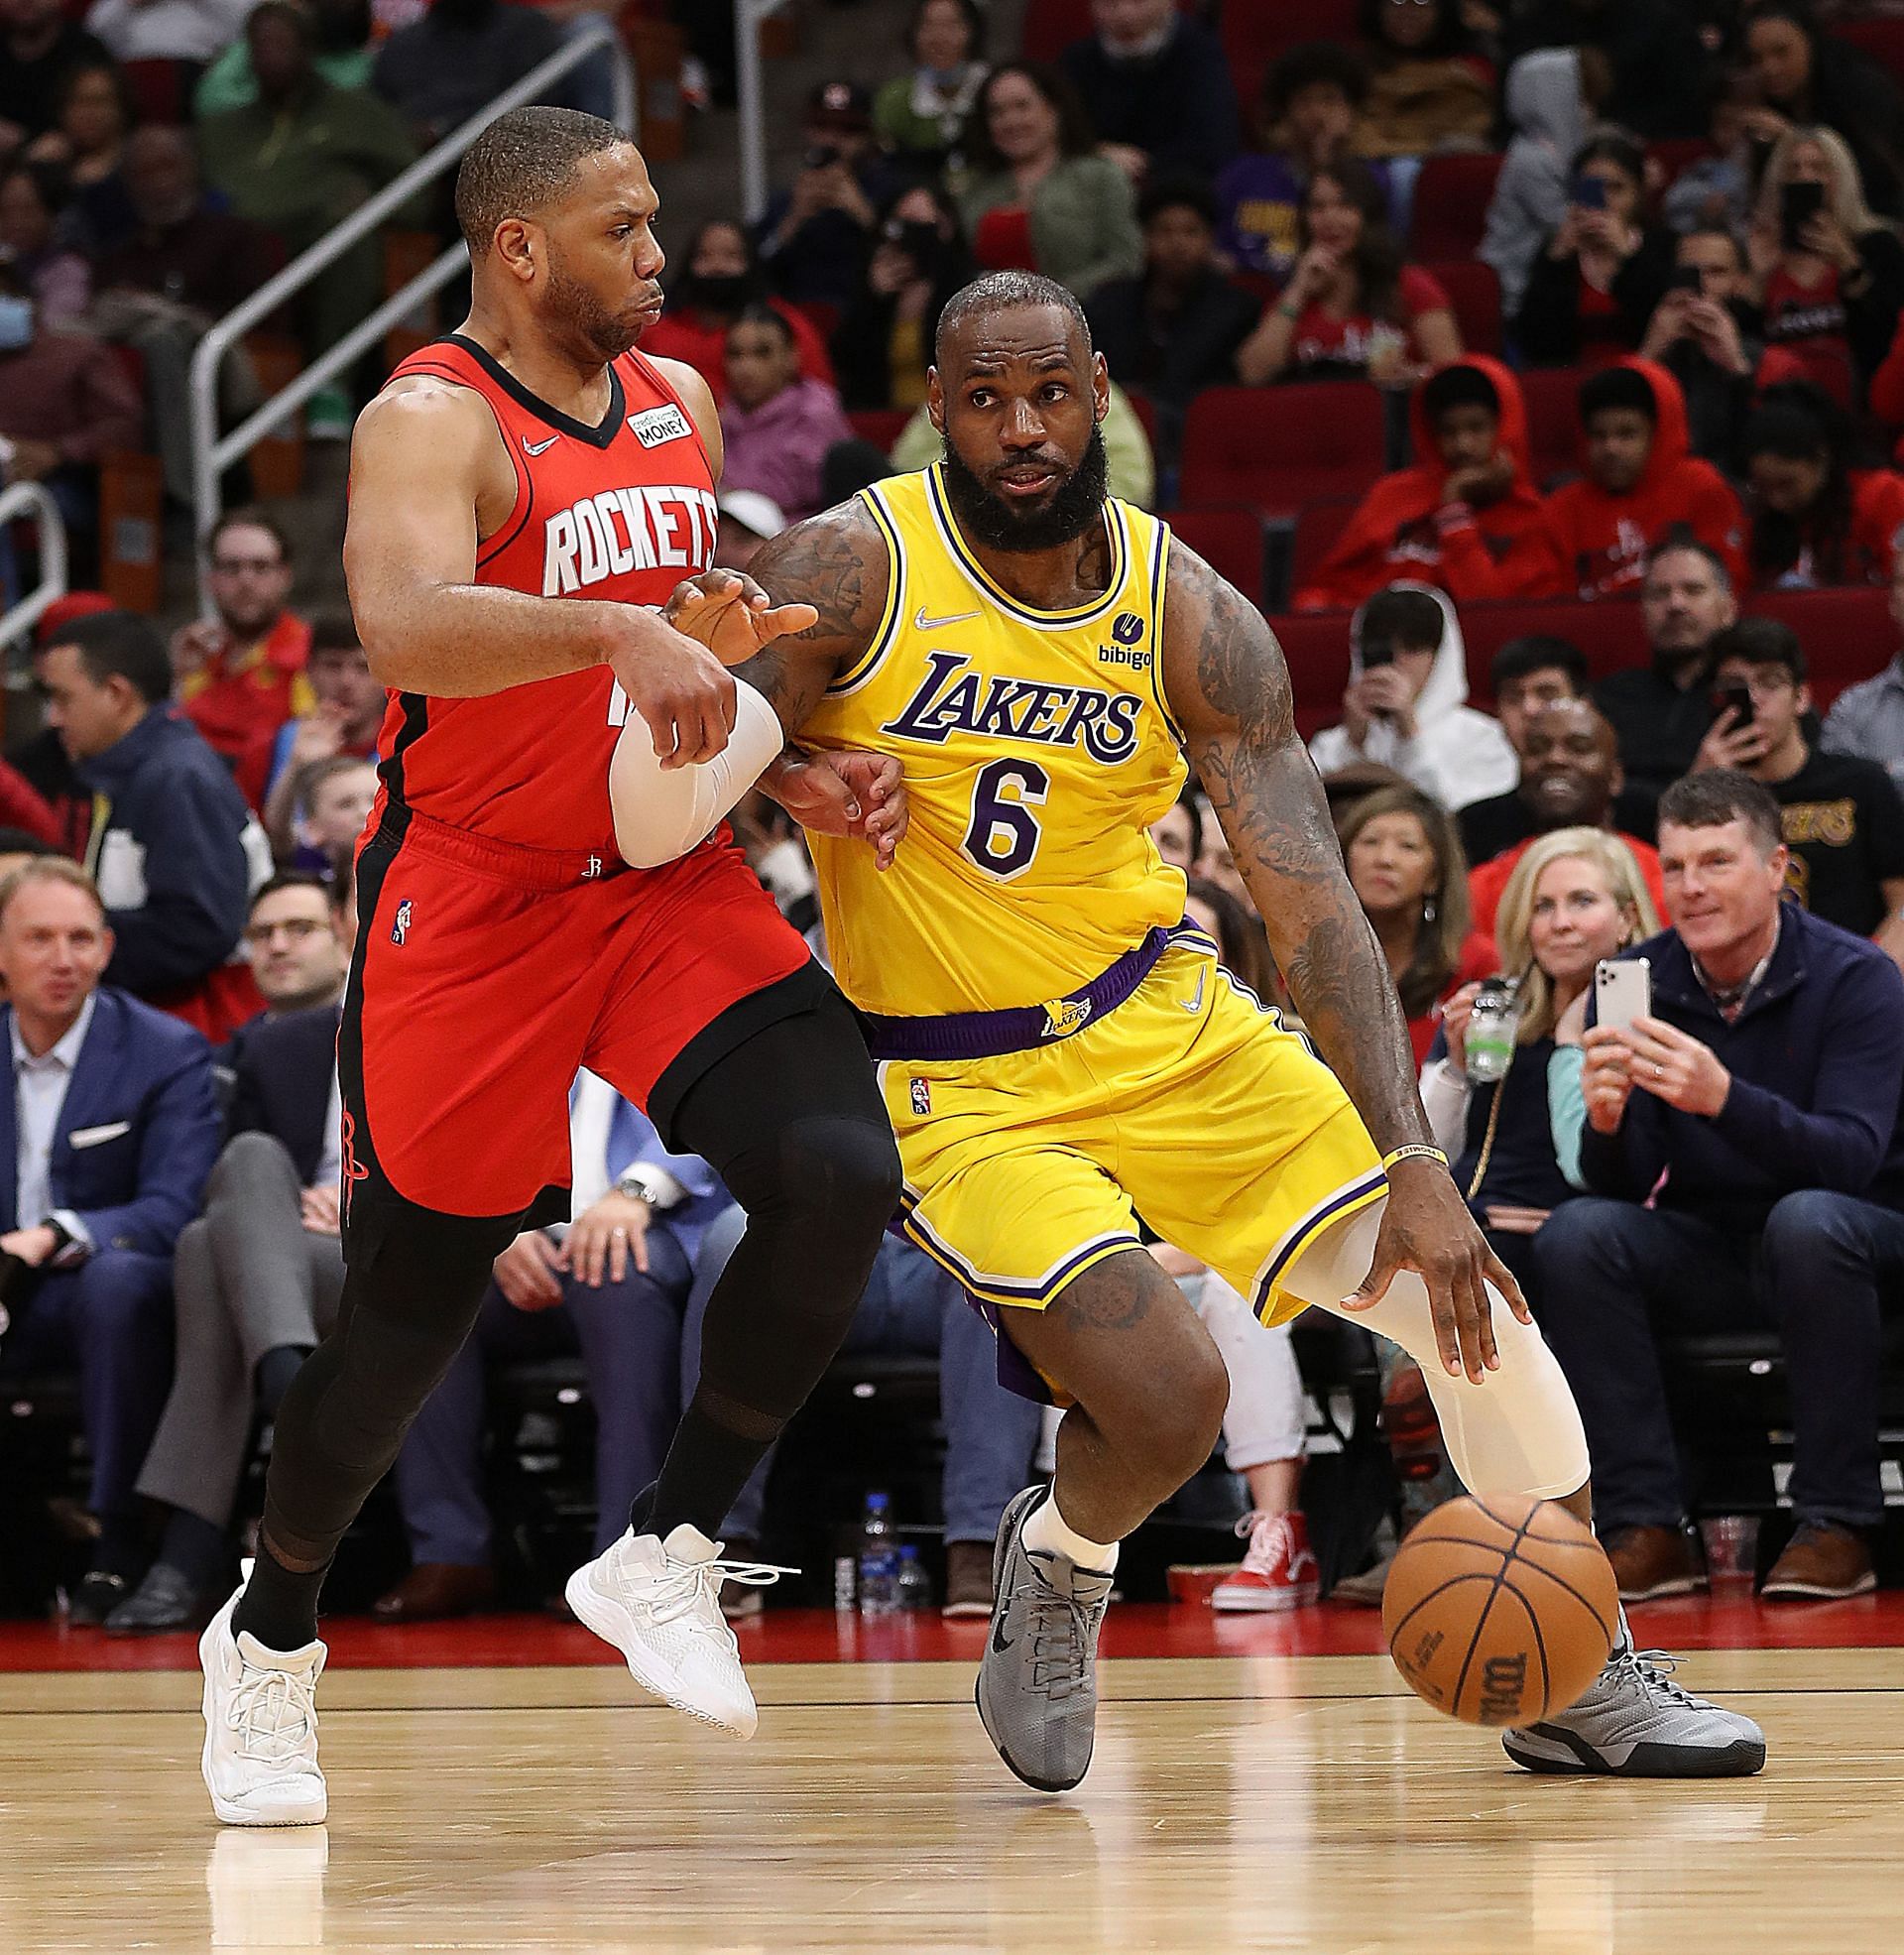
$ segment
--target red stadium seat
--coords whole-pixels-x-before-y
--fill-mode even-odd
[[[1499,154],[1472,154],[1430,157],[1423,166],[1414,188],[1411,253],[1419,261],[1471,259],[1481,243],[1488,209],[1502,160]]]
[[[1376,388],[1355,380],[1257,388],[1214,388],[1196,397],[1186,418],[1181,458],[1180,494],[1185,504],[1252,502],[1270,514],[1288,516],[1318,498],[1359,496],[1384,468],[1384,423],[1382,399]]]
[[[1842,690],[1879,672],[1894,653],[1897,635],[1888,610],[1888,590],[1873,585],[1809,591],[1769,592],[1751,595],[1743,606],[1748,613],[1777,617],[1796,631],[1806,655],[1816,709],[1822,714]]]
[[[1833,35],[1857,47],[1900,82],[1904,84],[1904,20],[1892,17],[1860,20],[1835,20],[1832,25]]]
[[[1557,475],[1579,473],[1581,436],[1578,413],[1578,393],[1590,370],[1582,368],[1533,368],[1519,374],[1527,415],[1531,465],[1537,486],[1543,487]]]
[[[1307,504],[1298,514],[1295,525],[1290,567],[1290,588],[1292,593],[1303,589],[1342,534],[1359,504],[1359,497],[1328,498]]]
[[[1259,608],[1263,602],[1266,527],[1260,510],[1244,503],[1210,507],[1187,507],[1167,512],[1164,519],[1178,538]]]
[[[882,452],[890,453],[911,417],[904,410],[867,410],[850,412],[847,418],[857,436],[880,448]]]
[[[1501,351],[1502,331],[1499,283],[1491,267],[1470,258],[1423,263],[1421,269],[1436,279],[1448,292],[1465,351],[1497,355]]]
[[[1235,0],[1221,9],[1220,33],[1242,108],[1246,135],[1254,127],[1264,78],[1275,60],[1291,46],[1312,41],[1332,41],[1352,45],[1360,39],[1359,0]]]

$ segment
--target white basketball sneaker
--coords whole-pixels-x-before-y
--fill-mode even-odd
[[[624,1654],[633,1678],[651,1694],[693,1717],[745,1739],[753,1735],[759,1721],[756,1703],[741,1667],[737,1642],[720,1609],[720,1590],[724,1580],[762,1587],[794,1570],[760,1563],[722,1560],[721,1546],[685,1523],[662,1538],[630,1530],[594,1560],[573,1572],[565,1587],[565,1596],[577,1619]]]
[[[277,1827],[319,1824],[327,1817],[327,1789],[318,1762],[314,1688],[327,1654],[325,1644],[315,1640],[291,1653],[269,1650],[247,1633],[232,1634],[231,1621],[242,1584],[202,1633],[198,1651],[204,1677],[202,1708],[207,1731],[200,1764],[217,1818],[228,1825]]]

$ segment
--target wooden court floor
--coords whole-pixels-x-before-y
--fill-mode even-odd
[[[199,1782],[195,1672],[83,1670],[0,1676],[0,1951],[372,1950],[651,1951],[1248,1949],[1409,1955],[1826,1955],[1904,1948],[1904,1649],[1776,1650],[1703,1652],[1687,1678],[1761,1718],[1773,1749],[1756,1780],[1687,1785],[1533,1779],[1510,1769],[1488,1736],[1441,1721],[1406,1697],[1384,1658],[1360,1655],[1107,1660],[1097,1762],[1080,1792],[1054,1800],[1025,1791],[1003,1772],[975,1720],[967,1661],[759,1664],[753,1672],[764,1715],[755,1741],[737,1745],[642,1700],[621,1670],[605,1667],[333,1668],[320,1690],[332,1816],[326,1828],[243,1833],[214,1826]]]

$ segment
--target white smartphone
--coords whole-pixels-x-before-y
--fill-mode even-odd
[[[1596,1018],[1598,1026],[1628,1029],[1637,1017],[1651,1015],[1650,963],[1646,958],[1614,960],[1602,960],[1596,966]]]

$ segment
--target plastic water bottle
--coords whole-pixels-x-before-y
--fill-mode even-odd
[[[889,1495],[883,1492],[871,1492],[866,1496],[859,1554],[859,1614],[875,1618],[892,1613],[897,1606],[898,1553]]]
[[[901,1612],[929,1610],[931,1604],[931,1586],[929,1577],[919,1558],[917,1547],[911,1543],[900,1546],[896,1582],[896,1606]]]

